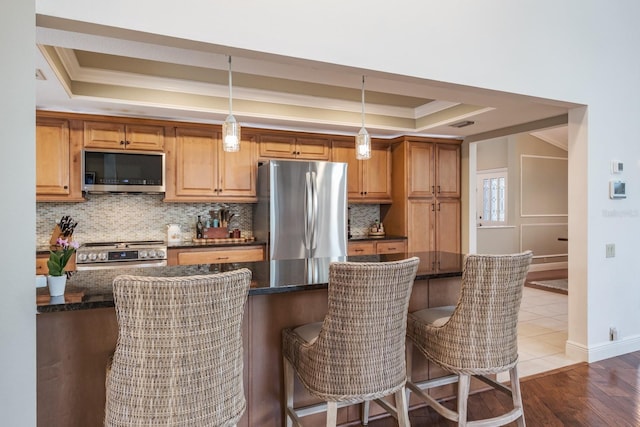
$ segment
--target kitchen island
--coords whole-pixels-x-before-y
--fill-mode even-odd
[[[253,274],[243,325],[244,355],[244,381],[247,409],[238,426],[280,426],[282,422],[281,398],[282,394],[281,329],[322,320],[327,310],[327,280],[329,263],[338,259],[318,259],[183,266],[174,266],[76,272],[68,283],[86,291],[81,302],[47,301],[37,306],[38,426],[102,426],[105,394],[104,383],[106,361],[114,350],[117,337],[117,325],[110,283],[117,274],[129,274],[160,276],[179,276],[214,272],[247,267]],[[365,262],[384,262],[419,256],[420,264],[409,306],[410,311],[433,306],[455,304],[459,291],[463,256],[459,254],[427,252],[345,257],[346,261]],[[440,372],[416,356],[413,374],[415,379],[439,376]],[[339,409],[338,419],[341,425],[358,419],[359,412],[356,406]],[[315,402],[314,398],[305,393],[302,387],[296,387],[296,402],[303,404]],[[308,419],[308,425],[323,425],[323,415],[317,415]],[[372,403],[372,415],[383,412]]]

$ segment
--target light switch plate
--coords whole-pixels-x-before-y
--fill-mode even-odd
[[[615,257],[615,244],[606,244],[606,258],[611,258]]]

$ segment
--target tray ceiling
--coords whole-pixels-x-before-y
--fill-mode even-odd
[[[366,75],[366,127],[373,137],[391,137],[403,134],[457,138],[493,136],[515,129],[525,131],[563,124],[571,104],[408,77],[228,48],[42,17],[37,17],[37,67],[41,77],[37,83],[37,108],[43,109],[214,123],[221,123],[228,113],[228,53],[233,57],[233,113],[243,126],[282,128],[354,135],[361,125],[361,77]],[[464,127],[450,126],[463,121],[472,121],[472,125]]]

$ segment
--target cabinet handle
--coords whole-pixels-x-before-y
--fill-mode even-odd
[[[396,248],[394,247],[389,247],[388,250],[396,250]]]
[[[442,204],[439,203],[437,204],[438,208],[437,206],[437,211],[440,211],[441,210],[441,206],[440,205]]]
[[[64,187],[63,185],[63,189],[66,189],[64,190],[68,189],[68,187],[66,184]]]
[[[230,258],[228,257],[217,257],[216,259],[221,260],[225,260]]]
[[[439,184],[437,187],[437,193],[441,193],[441,187]]]
[[[355,249],[355,252],[363,252],[363,249]]]
[[[432,193],[435,193],[435,186],[431,186],[432,190]]]
[[[120,143],[120,145],[126,145],[126,142],[123,140],[121,140]]]

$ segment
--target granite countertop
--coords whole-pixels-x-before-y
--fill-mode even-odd
[[[405,240],[408,238],[405,236],[399,236],[391,235],[377,236],[359,235],[357,236],[353,236],[347,241],[352,242],[365,241],[369,241],[376,240],[374,241],[389,240]]]
[[[36,310],[40,313],[89,309],[114,306],[111,285],[116,275],[127,274],[145,276],[167,277],[206,274],[243,268],[252,270],[252,280],[249,295],[259,295],[327,288],[329,263],[336,261],[365,262],[380,262],[400,260],[413,256],[421,258],[416,280],[461,276],[464,255],[444,252],[422,252],[378,255],[366,255],[332,258],[303,259],[203,265],[152,267],[81,271],[75,272],[66,284],[85,291],[81,302],[66,301],[61,297],[55,297],[38,303]],[[41,288],[37,291],[41,296],[49,291],[45,288]]]

